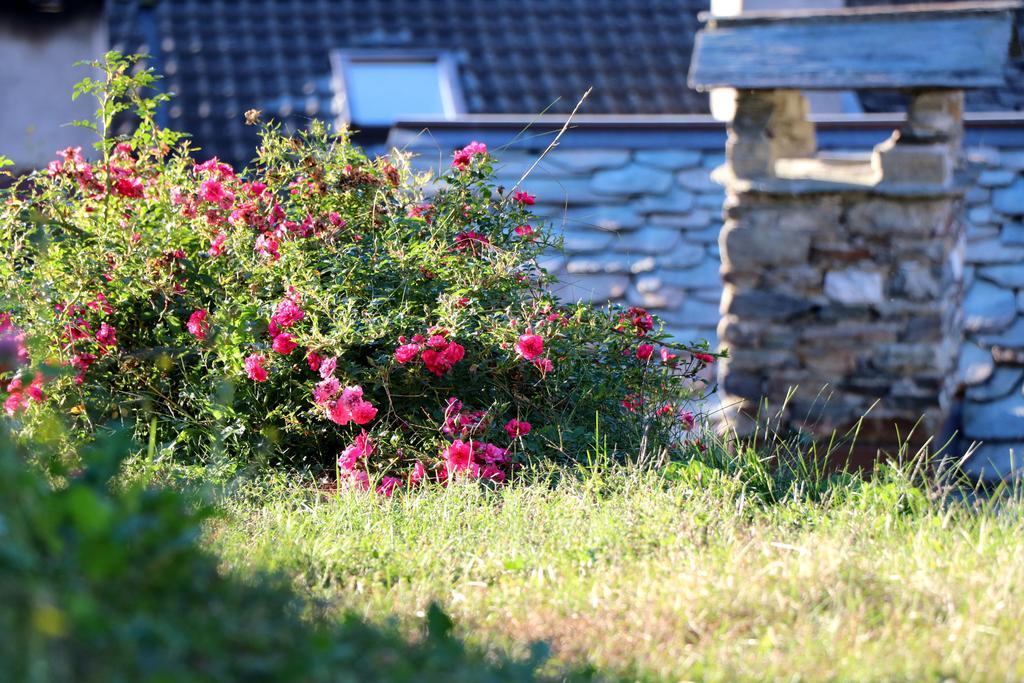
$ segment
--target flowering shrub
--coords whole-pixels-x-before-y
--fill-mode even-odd
[[[529,456],[578,458],[592,445],[595,418],[613,450],[627,457],[645,448],[687,449],[701,386],[692,379],[713,358],[705,348],[668,343],[651,315],[638,307],[628,311],[559,304],[544,290],[548,280],[536,258],[552,245],[551,233],[527,212],[535,198],[525,190],[496,188],[489,182],[494,161],[483,144],[474,142],[455,154],[450,167],[425,195],[429,178],[413,175],[402,153],[371,159],[319,123],[292,137],[267,124],[255,164],[243,173],[215,159],[197,160],[184,135],[156,127],[152,115],[159,100],[139,95],[154,77],[145,71],[130,76],[131,60],[111,53],[102,65],[107,78],[78,86],[101,101],[94,128],[102,135],[94,163],[79,149],[65,149],[49,167],[12,187],[1,207],[3,253],[0,331],[20,359],[2,375],[6,406],[31,431],[35,403],[51,403],[84,434],[111,417],[156,430],[163,452],[201,458],[222,450],[240,459],[274,458],[336,466],[340,480],[388,494],[401,487],[465,476],[503,482]],[[130,109],[140,122],[129,138],[107,135],[113,116]]]

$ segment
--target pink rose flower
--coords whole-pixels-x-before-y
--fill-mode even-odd
[[[10,392],[4,402],[4,409],[8,416],[12,417],[27,405],[21,392],[17,390],[9,390]]]
[[[515,233],[519,236],[524,237],[528,237],[533,235],[535,231],[533,227],[529,224],[525,224],[519,226],[515,228]]]
[[[114,193],[129,198],[142,198],[144,195],[144,187],[142,182],[138,177],[124,176],[117,179],[113,184]]]
[[[486,464],[500,464],[508,462],[507,449],[501,448],[490,443],[476,443],[475,455]]]
[[[442,354],[432,349],[428,349],[422,353],[422,359],[427,370],[438,376],[442,376],[451,369],[451,365],[446,362]]]
[[[352,470],[360,459],[365,459],[372,455],[375,449],[375,444],[364,429],[354,440],[353,443],[346,448],[338,458],[338,464],[341,469]]]
[[[186,326],[189,333],[191,333],[196,339],[201,340],[205,339],[210,328],[210,324],[208,320],[208,311],[205,309],[196,309],[190,316]]]
[[[352,470],[348,471],[344,471],[344,482],[350,487],[356,490],[365,491],[370,491],[370,482],[368,473],[364,470]]]
[[[378,409],[365,401],[360,401],[352,406],[351,410],[352,420],[355,424],[360,425],[369,423],[377,416]]]
[[[504,428],[510,439],[514,439],[526,435],[531,431],[532,427],[530,423],[525,421],[520,421],[515,419],[511,419],[506,424]]]
[[[262,255],[268,257],[272,261],[277,261],[280,257],[278,240],[269,234],[261,234],[257,239],[255,243],[255,249]]]
[[[378,411],[373,405],[363,399],[363,389],[359,386],[345,387],[340,398],[333,402],[329,407],[328,416],[333,422],[344,426],[351,421],[358,425],[366,424],[374,419]]]
[[[543,338],[539,335],[527,333],[520,336],[515,346],[516,351],[526,360],[534,360],[544,353],[544,345]]]
[[[234,201],[234,194],[230,191],[225,189],[219,181],[214,179],[209,179],[202,182],[199,189],[199,196],[201,200],[216,204],[221,208],[226,210],[229,209]]]
[[[329,377],[316,384],[313,391],[314,402],[318,405],[325,405],[334,399],[341,390],[340,383],[335,377]]]
[[[376,493],[387,497],[391,497],[395,490],[401,487],[403,483],[401,479],[391,476],[383,476],[376,489]]]
[[[289,333],[281,333],[274,337],[272,344],[272,348],[274,352],[284,355],[288,355],[297,348],[297,344]]]
[[[244,360],[245,369],[249,379],[258,382],[265,382],[268,378],[268,374],[265,368],[266,358],[260,354],[252,354]]]
[[[280,327],[286,328],[303,319],[306,316],[296,300],[291,297],[287,297],[278,303],[270,320]]]
[[[416,344],[404,344],[396,348],[394,355],[396,360],[400,364],[405,364],[415,359],[419,353],[421,349],[420,345]]]
[[[93,353],[83,352],[72,357],[70,364],[75,368],[84,373],[98,358]]]
[[[43,373],[37,372],[34,377],[30,385],[26,388],[25,392],[32,401],[41,402],[45,400],[45,395],[42,389],[44,381]]]
[[[498,483],[502,483],[505,481],[506,477],[505,473],[495,465],[487,465],[482,468],[479,475],[481,479],[486,479]]]
[[[223,254],[224,250],[223,246],[227,239],[227,235],[223,233],[219,232],[211,239],[207,254],[212,257],[217,257]]]
[[[638,346],[635,353],[637,359],[645,361],[650,360],[654,352],[654,347],[650,344],[645,343]]]
[[[421,358],[426,368],[432,373],[438,376],[442,376],[452,369],[454,364],[458,362],[464,357],[465,353],[464,347],[455,342],[448,342],[443,351],[437,351],[433,349],[428,349],[423,352]]]
[[[473,141],[460,150],[456,151],[453,155],[452,167],[461,170],[466,170],[469,166],[474,156],[487,154],[486,144]]]
[[[426,469],[422,462],[417,461],[413,467],[409,477],[409,481],[411,485],[419,483],[425,479],[427,475]]]
[[[513,196],[514,200],[524,205],[531,205],[535,204],[535,196],[523,191],[517,191]]]
[[[462,360],[465,355],[465,348],[456,342],[450,342],[442,353],[446,360],[452,365]]]
[[[336,370],[337,362],[337,358],[335,357],[322,359],[319,369],[320,376],[325,379],[333,376]]]
[[[449,472],[455,472],[467,470],[473,461],[473,453],[472,442],[467,443],[460,440],[456,440],[442,452],[441,456],[445,461],[448,466]]]
[[[107,347],[113,347],[117,345],[116,332],[115,328],[105,323],[101,323],[99,330],[97,331],[96,338],[97,342],[102,346]]]

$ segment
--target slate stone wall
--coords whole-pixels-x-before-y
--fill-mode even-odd
[[[975,460],[978,474],[991,461],[984,474],[995,475],[1008,472],[1011,464],[1009,450],[1013,448],[1013,466],[1018,469],[1024,462],[1024,268],[1024,147],[1000,148],[977,147],[968,149],[968,190],[965,197],[967,242],[965,275],[964,326],[965,341],[960,362],[960,374],[964,395],[962,429],[967,440],[984,441]]]
[[[537,196],[536,211],[559,226],[564,240],[564,255],[551,255],[544,265],[565,284],[556,291],[567,300],[602,301],[609,300],[648,308],[662,316],[672,334],[683,339],[714,339],[722,288],[719,272],[718,234],[721,228],[723,189],[710,179],[710,171],[724,161],[723,153],[699,150],[556,149],[531,174],[522,186]],[[511,187],[536,157],[535,153],[515,151],[501,154],[500,180]]]

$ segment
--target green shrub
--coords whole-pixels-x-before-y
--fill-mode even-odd
[[[451,636],[449,619],[437,608],[430,609],[423,641],[410,645],[392,631],[373,627],[350,615],[332,626],[318,625],[302,618],[302,606],[282,581],[262,574],[243,580],[219,574],[216,559],[195,546],[201,524],[211,510],[173,490],[148,487],[141,483],[111,487],[110,483],[130,442],[107,437],[93,443],[82,456],[84,468],[56,487],[25,460],[46,460],[38,445],[33,452],[16,452],[6,425],[0,423],[0,630],[0,679],[20,683],[74,683],[245,681],[532,681],[542,650],[531,662],[487,662]]]
[[[214,159],[196,164],[185,136],[156,127],[152,115],[160,100],[139,95],[154,79],[146,70],[131,76],[132,60],[111,53],[102,65],[104,80],[85,79],[75,94],[92,94],[101,102],[96,121],[99,161],[89,164],[76,149],[65,150],[49,168],[14,186],[0,205],[3,254],[0,332],[24,335],[33,365],[65,368],[49,381],[25,368],[9,378],[8,412],[23,414],[26,433],[32,433],[32,400],[45,394],[87,436],[95,423],[120,418],[147,431],[154,420],[161,452],[203,458],[222,450],[246,462],[274,457],[324,466],[340,456],[340,475],[366,488],[374,482],[382,492],[423,479],[445,479],[459,471],[500,482],[531,454],[575,459],[591,445],[596,415],[612,452],[620,456],[692,448],[688,429],[703,386],[693,378],[712,358],[705,349],[670,343],[648,312],[559,304],[545,290],[549,280],[536,258],[554,245],[550,232],[528,213],[533,199],[525,190],[506,191],[491,184],[493,159],[478,142],[456,152],[450,169],[439,178],[416,177],[402,153],[371,159],[319,123],[291,137],[267,124],[253,167],[241,173]],[[131,137],[109,136],[111,120],[128,110],[140,121]]]

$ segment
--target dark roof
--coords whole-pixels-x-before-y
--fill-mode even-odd
[[[166,124],[191,133],[205,152],[239,164],[251,158],[256,142],[256,129],[243,125],[243,111],[254,107],[291,127],[302,127],[312,118],[333,120],[330,56],[331,49],[415,48],[451,51],[456,56],[467,109],[471,113],[511,114],[566,113],[589,86],[595,88],[580,112],[587,114],[680,114],[707,113],[707,96],[688,89],[686,79],[699,12],[708,9],[709,0],[111,0],[108,10],[111,43],[117,50],[154,54],[153,66],[166,75],[167,89],[176,94]],[[1007,68],[1008,87],[968,92],[967,107],[974,110],[1024,110],[1024,58],[1018,52]],[[862,100],[867,111],[903,110],[902,98],[892,93],[863,93]],[[847,5],[900,4],[909,0],[847,0]],[[1024,12],[1017,13],[1017,34],[1024,35]]]
[[[333,48],[426,48],[450,51],[457,57],[466,106],[470,113],[560,113],[570,111],[589,86],[595,88],[580,111],[591,114],[705,113],[708,106],[706,96],[690,90],[685,85],[698,11],[707,10],[708,0],[161,0],[114,0],[109,7],[111,45],[125,52],[147,51],[156,57],[152,65],[166,74],[168,90],[177,95],[167,124],[191,132],[207,153],[238,162],[250,158],[255,141],[254,130],[243,125],[242,113],[253,107],[291,125],[301,126],[310,118],[333,119],[329,53]]]

